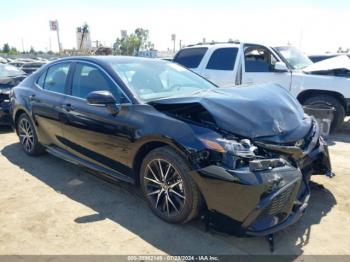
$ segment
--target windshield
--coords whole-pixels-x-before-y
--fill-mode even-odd
[[[188,95],[199,90],[216,88],[216,86],[190,71],[176,64],[169,62],[157,60],[143,60],[139,60],[121,61],[111,62],[112,67],[129,88],[133,90],[139,97],[142,101],[147,102],[163,98]]]
[[[275,48],[285,59],[291,65],[293,69],[302,69],[314,63],[305,55],[299,50],[294,47],[288,46],[284,47],[277,47]]]
[[[21,70],[11,65],[3,64],[5,65],[0,65],[0,76],[1,78],[8,77],[12,77],[22,75],[23,75],[26,73]]]

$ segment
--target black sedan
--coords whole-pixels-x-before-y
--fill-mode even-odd
[[[109,178],[123,180],[140,186],[149,206],[155,214],[166,221],[174,223],[186,223],[201,212],[208,225],[236,234],[261,235],[271,234],[297,221],[305,210],[309,197],[308,182],[311,174],[330,174],[331,170],[327,148],[319,133],[318,126],[313,119],[305,115],[300,105],[289,93],[279,86],[264,85],[241,88],[219,88],[189,70],[167,61],[141,58],[108,56],[110,57],[72,57],[53,62],[35,72],[14,89],[11,98],[13,123],[25,152],[29,155],[38,155],[47,152],[71,162],[99,171]]]
[[[11,91],[11,89],[24,79],[26,76],[25,72],[11,65],[5,64],[0,64],[0,125],[10,125],[9,102],[9,95]]]

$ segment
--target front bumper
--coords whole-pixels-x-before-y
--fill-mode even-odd
[[[268,171],[256,172],[252,172],[248,169],[234,170],[228,170],[218,166],[211,166],[199,170],[193,175],[197,183],[206,202],[208,209],[204,216],[207,225],[221,231],[231,234],[242,236],[261,236],[270,234],[278,231],[296,222],[302,215],[307,207],[310,193],[307,183],[304,179],[300,169],[289,166],[274,168]]]

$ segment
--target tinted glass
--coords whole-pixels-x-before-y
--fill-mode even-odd
[[[168,97],[172,97],[187,96],[191,94],[203,90],[216,88],[217,87],[196,74],[177,64],[159,60],[129,59],[125,61],[111,61],[111,66],[128,87],[136,93],[141,100],[145,102]]]
[[[220,48],[216,50],[215,50],[211,56],[206,68],[208,69],[219,70],[233,70],[238,50],[237,48]]]
[[[201,61],[207,50],[207,48],[202,47],[200,48],[192,48],[184,49],[180,51],[179,52],[174,59],[174,62],[178,63],[188,68],[194,68],[198,67]]]
[[[95,66],[79,63],[76,66],[75,72],[73,77],[72,90],[72,94],[73,96],[85,99],[89,93],[96,91],[108,91],[112,93],[115,97],[118,103],[122,103],[127,102],[125,96],[124,98],[119,89],[111,80],[107,75]],[[122,99],[122,101],[119,100]]]
[[[44,83],[46,74],[46,70],[44,73],[43,72],[37,81],[37,84],[41,87],[43,88],[44,87]]]
[[[250,47],[245,50],[245,71],[248,72],[273,72],[274,70],[274,64],[275,64],[277,60],[275,58],[269,50],[263,47]]]
[[[65,85],[69,69],[70,63],[59,63],[61,64],[54,65],[49,68],[46,75],[43,88],[46,90],[52,91],[58,93],[64,93],[65,91]]]

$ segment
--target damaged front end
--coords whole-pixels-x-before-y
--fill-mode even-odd
[[[9,96],[11,89],[7,88],[8,89],[1,89],[0,87],[0,125],[9,125],[10,121],[10,116],[9,111],[10,107]]]
[[[283,93],[279,87],[270,86],[266,92],[262,92],[263,85],[253,90],[248,88],[232,90],[226,89],[207,93],[195,98],[173,99],[154,103],[155,108],[179,120],[187,122],[202,145],[201,150],[189,148],[190,154],[189,160],[193,168],[192,175],[205,200],[207,211],[204,215],[205,223],[218,230],[237,235],[247,235],[262,236],[272,234],[296,222],[302,215],[307,207],[310,194],[309,183],[311,174],[324,174],[332,177],[331,168],[327,146],[320,135],[316,121],[304,114],[299,104],[288,93],[271,102],[271,98]]]
[[[272,234],[296,222],[302,215],[307,207],[310,194],[309,184],[310,176],[314,174],[325,174],[332,177],[331,166],[327,146],[319,134],[317,123],[313,119],[311,128],[302,141],[298,141],[293,145],[270,144],[257,139],[252,141],[246,138],[241,140],[220,138],[215,141],[201,139],[210,152],[206,154],[207,158],[196,159],[195,162],[202,167],[193,172],[193,176],[201,189],[206,201],[208,208],[205,218],[207,224],[221,231],[238,235],[251,235],[260,236]]]

